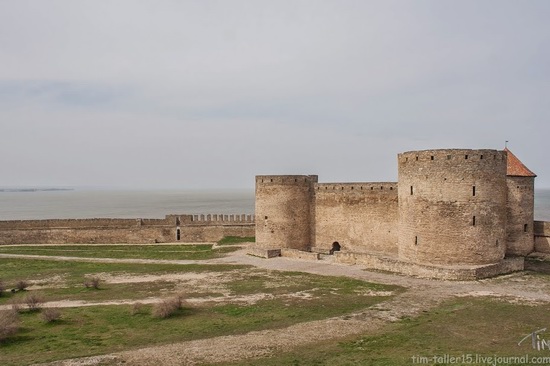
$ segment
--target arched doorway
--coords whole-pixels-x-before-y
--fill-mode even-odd
[[[341,249],[341,247],[339,243],[337,242],[333,242],[332,247],[329,252],[330,255],[333,255],[334,253],[334,252],[342,250]]]

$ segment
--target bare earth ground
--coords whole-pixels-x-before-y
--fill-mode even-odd
[[[252,332],[243,335],[225,336],[152,347],[99,356],[53,362],[47,365],[55,366],[112,364],[149,365],[153,364],[172,365],[192,365],[225,361],[237,361],[244,358],[265,356],[301,345],[375,331],[390,322],[406,317],[412,317],[432,308],[454,296],[484,296],[499,297],[511,302],[530,304],[550,302],[550,283],[542,277],[523,272],[487,280],[463,282],[439,281],[413,278],[397,275],[367,271],[361,266],[338,265],[327,261],[312,261],[284,258],[280,257],[267,260],[246,255],[246,251],[242,249],[221,258],[197,261],[181,260],[92,259],[65,257],[44,257],[53,260],[71,260],[93,262],[124,263],[221,264],[247,264],[260,268],[283,271],[294,271],[333,276],[344,276],[376,283],[399,285],[405,287],[406,291],[382,303],[354,314],[327,319],[296,324],[287,328]],[[108,282],[116,283],[167,280],[166,276],[141,276],[115,277],[105,274],[104,279]],[[217,291],[225,295],[217,298],[188,299],[190,303],[209,301],[256,302],[261,296],[226,297],[221,286]],[[215,274],[183,274],[182,279],[213,285],[219,282]],[[110,304],[129,304],[136,301],[89,303],[77,301],[66,301],[45,304],[45,306],[88,306]],[[34,258],[42,256],[0,254],[0,257]],[[153,303],[159,299],[151,298],[138,301],[144,303]]]

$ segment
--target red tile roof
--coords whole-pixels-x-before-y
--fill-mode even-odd
[[[507,176],[530,177],[536,177],[536,174],[531,171],[507,148],[503,149],[507,154]]]

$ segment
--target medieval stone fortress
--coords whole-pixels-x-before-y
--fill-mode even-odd
[[[256,176],[256,192],[255,215],[171,214],[162,219],[76,219],[0,221],[0,245],[18,244],[141,243],[215,242],[226,236],[256,237],[256,244],[249,249],[250,254],[264,257],[283,256],[314,260],[329,259],[336,263],[361,264],[367,268],[430,278],[468,280],[493,276],[524,269],[524,256],[550,252],[550,223],[534,221],[534,174],[509,150],[444,149],[405,152],[398,155],[398,182],[319,183],[316,175]]]
[[[534,223],[534,174],[511,151],[457,149],[408,151],[398,155],[398,182],[332,183],[319,183],[316,175],[256,176],[256,247],[252,253],[267,257],[279,255],[318,259],[322,254],[333,254],[335,262],[364,264],[368,268],[419,276],[446,279],[475,279],[522,270],[524,266],[524,257],[535,251],[550,252],[547,226],[541,222]]]

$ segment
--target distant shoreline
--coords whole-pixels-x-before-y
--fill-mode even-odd
[[[0,188],[0,192],[12,193],[16,193],[18,192],[22,193],[33,192],[41,192],[62,191],[74,191],[74,189],[72,188]]]

